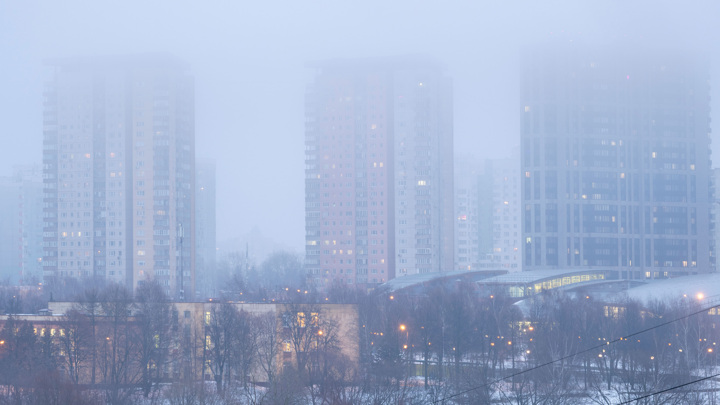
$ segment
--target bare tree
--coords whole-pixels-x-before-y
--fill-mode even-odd
[[[146,282],[136,290],[136,319],[138,327],[138,362],[141,369],[141,384],[144,396],[147,398],[151,391],[162,379],[168,359],[168,353],[170,345],[171,306],[162,288],[156,283]]]
[[[60,325],[62,331],[58,337],[58,343],[63,355],[62,360],[63,367],[71,381],[77,385],[80,381],[81,373],[87,360],[92,357],[91,350],[92,336],[90,322],[87,316],[74,309],[67,312]]]
[[[256,355],[259,365],[266,375],[268,385],[273,385],[276,376],[277,364],[277,358],[280,348],[281,341],[278,338],[278,324],[276,315],[273,311],[257,316],[255,323],[255,327],[257,331],[257,336]]]
[[[0,333],[0,340],[3,342],[0,360],[0,371],[2,380],[4,385],[10,385],[14,391],[20,390],[20,386],[29,385],[33,378],[33,374],[37,366],[34,362],[35,355],[37,348],[37,339],[34,333],[33,327],[28,321],[19,321],[11,316],[5,323],[4,327]]]
[[[206,321],[205,330],[204,356],[209,363],[209,367],[217,384],[217,392],[222,393],[224,388],[223,384],[227,369],[236,352],[237,333],[237,329],[239,314],[234,305],[229,303],[224,303],[217,305],[213,305],[209,317]]]
[[[88,317],[90,334],[89,341],[89,350],[91,354],[91,384],[95,386],[96,380],[97,358],[98,349],[97,328],[98,317],[101,310],[100,299],[101,301],[100,292],[95,286],[84,291],[79,298],[79,306],[75,309]]]
[[[240,374],[241,382],[243,389],[247,388],[247,384],[250,378],[254,367],[257,363],[257,359],[256,355],[257,351],[258,338],[254,316],[243,310],[239,310],[237,314],[235,327],[235,338],[232,349],[233,355],[229,363],[233,370]]]
[[[293,348],[295,356],[295,366],[298,373],[305,379],[308,369],[308,365],[310,350],[315,341],[319,330],[320,306],[312,304],[298,304],[294,303],[286,305],[281,315],[283,324],[283,337],[289,341]]]
[[[114,284],[109,286],[103,291],[101,303],[102,311],[105,318],[100,330],[105,340],[100,346],[100,365],[106,390],[106,401],[110,404],[122,404],[126,402],[132,393],[135,385],[139,380],[139,374],[136,360],[137,356],[137,337],[134,329],[130,324],[129,320],[133,305],[130,293],[122,286]]]

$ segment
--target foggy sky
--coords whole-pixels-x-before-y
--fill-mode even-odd
[[[48,57],[166,52],[187,60],[196,79],[196,155],[217,160],[217,241],[248,233],[256,225],[265,236],[301,252],[304,244],[304,90],[312,75],[305,63],[317,59],[415,54],[427,54],[442,60],[454,82],[455,150],[485,158],[508,155],[519,142],[519,64],[521,51],[536,44],[573,43],[577,46],[637,45],[656,48],[691,49],[710,54],[713,65],[712,111],[713,123],[720,122],[720,75],[718,71],[720,50],[719,2],[609,1],[524,2],[488,1],[441,2],[397,1],[289,1],[231,2],[135,1],[101,2],[0,0],[0,175],[9,175],[14,164],[42,163],[42,84],[45,79],[42,60]],[[718,145],[720,128],[715,128],[713,145]],[[720,156],[714,156],[714,166],[720,166]]]

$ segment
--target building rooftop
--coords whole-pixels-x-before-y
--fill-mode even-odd
[[[539,282],[564,276],[577,276],[589,273],[600,273],[598,272],[608,273],[604,270],[584,269],[555,269],[551,270],[539,270],[516,272],[506,274],[493,277],[480,281],[480,283],[487,284],[527,284]]]
[[[646,303],[655,300],[672,300],[690,297],[697,298],[700,302],[705,303],[720,302],[720,274],[715,273],[711,274],[707,274],[687,276],[660,280],[649,280],[646,284],[628,289],[623,294],[628,298]]]
[[[494,278],[497,274],[506,272],[506,270],[467,271],[466,269],[446,272],[436,272],[419,274],[397,277],[383,284],[379,287],[391,291],[397,291],[402,289],[425,285],[424,284],[438,282],[454,278],[469,278],[476,281],[489,278]]]

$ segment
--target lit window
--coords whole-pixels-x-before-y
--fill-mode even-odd
[[[305,316],[304,312],[298,312],[297,315],[296,320],[297,318],[297,325],[302,328],[305,327]]]

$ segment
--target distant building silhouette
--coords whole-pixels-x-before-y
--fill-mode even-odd
[[[500,269],[513,272],[522,270],[521,242],[522,234],[521,227],[520,198],[519,157],[517,151],[510,158],[488,159],[482,164],[461,159],[456,162],[455,177],[456,233],[455,239],[456,263],[456,270],[477,270]]]
[[[317,75],[308,88],[306,100],[306,270],[311,281],[319,285],[340,282],[347,284],[376,284],[403,275],[451,270],[453,266],[453,153],[451,85],[436,62],[426,58],[410,57],[390,59],[335,60],[317,64]]]
[[[195,190],[195,222],[196,226],[195,233],[195,267],[197,274],[198,289],[203,291],[207,296],[216,296],[217,285],[216,262],[217,247],[216,238],[216,162],[211,159],[198,159],[196,163]]]
[[[485,201],[490,191],[481,186],[485,177],[482,162],[469,156],[455,159],[454,176],[455,232],[454,240],[455,244],[455,270],[475,270],[480,258],[491,252],[492,248],[490,243],[483,247],[482,243],[487,241],[486,234],[480,234],[480,225],[489,222],[490,209],[484,210],[480,198],[481,192]]]
[[[12,176],[0,177],[0,279],[14,284],[21,283],[36,283],[42,281],[43,195],[42,170],[39,165],[33,166],[16,166]]]
[[[51,283],[60,283],[66,278],[110,280],[134,288],[147,280],[156,279],[175,300],[193,297],[195,288],[194,253],[194,85],[185,65],[169,57],[149,55],[131,57],[73,58],[48,61],[53,73],[45,91],[43,159],[44,191],[44,278]]]
[[[709,76],[706,64],[697,54],[617,50],[610,52],[580,51],[568,48],[561,50],[541,50],[533,52],[524,63],[521,115],[523,226],[523,270],[581,268],[618,270],[622,278],[658,278],[713,271],[715,267],[710,222],[711,182],[709,138]]]

